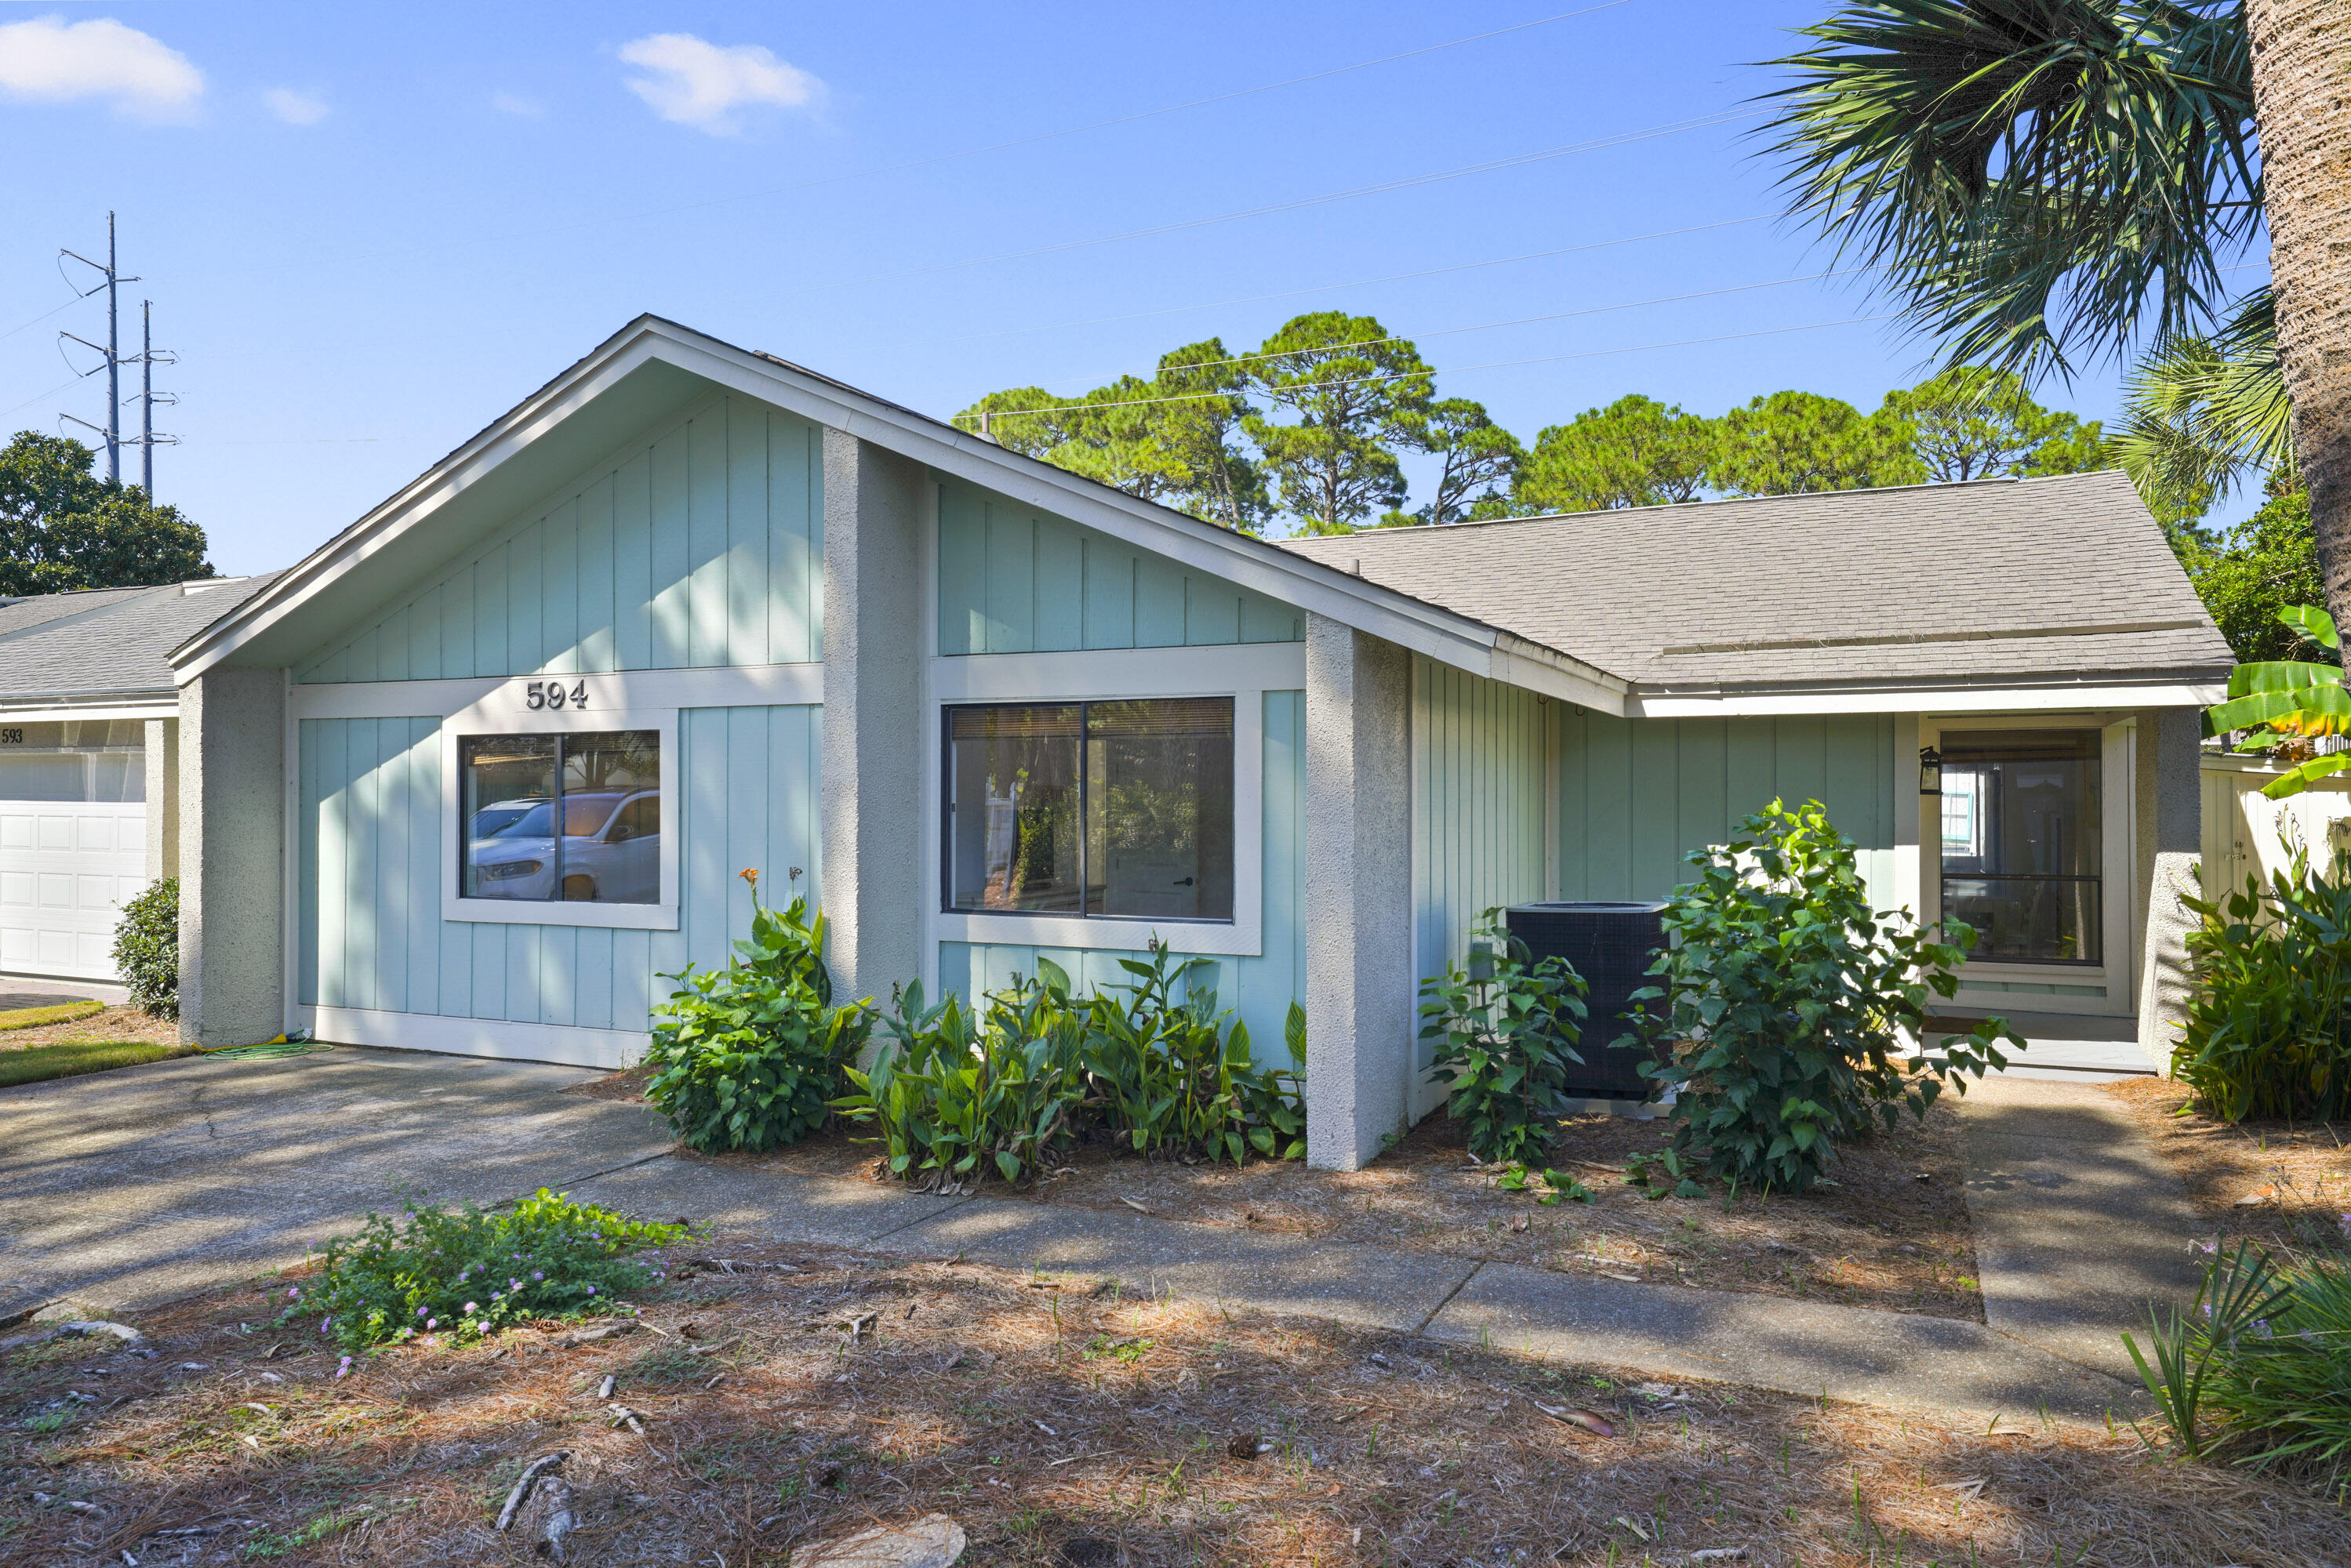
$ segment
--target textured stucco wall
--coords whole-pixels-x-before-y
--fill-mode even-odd
[[[218,667],[183,688],[179,738],[181,860],[181,1039],[209,1047],[251,1044],[272,1038],[284,1028],[285,674],[281,670]]]
[[[1318,615],[1307,623],[1305,872],[1308,1162],[1321,1168],[1356,1169],[1380,1153],[1383,1136],[1405,1131],[1415,1021],[1411,945],[1410,660],[1405,651]]]
[[[178,875],[179,848],[179,720],[165,718],[145,720],[143,727],[145,785],[147,801],[145,865],[148,878],[158,881]]]
[[[925,877],[921,862],[924,754],[920,695],[925,621],[919,567],[925,511],[925,476],[920,465],[835,429],[824,432],[823,716],[821,743],[821,903],[831,927],[829,955],[837,996],[888,998],[890,986],[917,976]]]
[[[2192,709],[2164,709],[2141,714],[2138,724],[2139,833],[2146,895],[2138,1014],[2138,1039],[2158,1070],[2168,1070],[2171,1048],[2178,1039],[2188,986],[2183,939],[2196,920],[2179,903],[2179,891],[2198,889],[2194,870],[2202,848],[2199,713]]]

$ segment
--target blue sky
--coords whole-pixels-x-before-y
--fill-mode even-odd
[[[1708,413],[1789,386],[1875,402],[1928,371],[1925,347],[1893,333],[1861,277],[1811,277],[1835,264],[1784,223],[1750,101],[1776,79],[1760,67],[1830,0],[1629,0],[1574,16],[1575,3],[1189,5],[1182,6],[322,5],[1,3],[0,135],[12,152],[0,253],[0,430],[57,429],[60,412],[102,421],[103,377],[68,385],[56,330],[103,338],[99,301],[70,302],[57,248],[99,254],[108,208],[119,212],[128,342],[140,298],[153,298],[177,407],[159,412],[158,492],[205,526],[223,570],[262,570],[298,558],[641,311],[651,310],[941,415],[1008,384],[1076,392],[1211,334],[1242,352],[1298,311],[1345,308],[1416,339],[1445,394],[1477,397],[1520,436],[1633,391]],[[2106,365],[2043,398],[2095,417],[2112,414],[2117,375]]]

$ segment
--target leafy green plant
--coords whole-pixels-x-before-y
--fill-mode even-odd
[[[2242,890],[2208,900],[2182,894],[2181,903],[2200,917],[2186,942],[2190,980],[2180,1039],[2171,1053],[2174,1076],[2192,1088],[2209,1112],[2232,1123],[2251,1116],[2330,1120],[2351,1113],[2351,859],[2338,855],[2325,876],[2312,873],[2305,856],[2297,855],[2288,870],[2274,873],[2267,884],[2252,875]]]
[[[2241,664],[2231,671],[2227,700],[2204,711],[2202,729],[2207,738],[2242,730],[2251,732],[2236,742],[2234,750],[2279,753],[2295,760],[2287,771],[2263,787],[2263,795],[2276,800],[2304,791],[2312,783],[2351,768],[2351,750],[2313,756],[2308,743],[2317,737],[2351,734],[2351,693],[2344,689],[2339,633],[2331,614],[2316,607],[2299,605],[2277,610],[2275,619],[2307,640],[2333,652],[2336,662],[2271,661]]]
[[[317,1280],[287,1288],[279,1322],[300,1322],[317,1315],[319,1333],[353,1351],[434,1333],[472,1339],[522,1322],[629,1313],[622,1296],[653,1284],[666,1272],[632,1256],[684,1239],[684,1226],[639,1221],[541,1189],[537,1194],[496,1212],[467,1205],[459,1212],[411,1203],[399,1219],[370,1212],[358,1237],[329,1242]]]
[[[737,942],[724,970],[671,975],[682,986],[653,1016],[646,1095],[688,1146],[706,1152],[737,1149],[760,1151],[793,1143],[823,1126],[846,1083],[843,1071],[865,1046],[874,1017],[868,1004],[831,1007],[830,977],[821,956],[827,923],[798,895],[780,912],[758,901],[757,871],[745,871],[754,894],[750,937]]]
[[[116,929],[111,956],[134,1004],[157,1018],[178,1019],[179,948],[179,879],[163,877],[123,904]]]
[[[1577,1051],[1587,985],[1564,960],[1553,955],[1539,961],[1502,926],[1499,908],[1487,909],[1472,939],[1468,967],[1448,962],[1444,973],[1422,982],[1421,1038],[1432,1042],[1433,1081],[1449,1082],[1448,1113],[1464,1126],[1468,1150],[1480,1161],[1542,1165],[1565,1101],[1566,1068],[1583,1060]]]
[[[954,994],[928,1008],[919,980],[905,987],[880,1024],[887,1038],[869,1068],[845,1070],[853,1090],[833,1103],[848,1118],[873,1126],[892,1175],[940,1187],[976,1177],[989,1164],[1009,1183],[1032,1180],[1050,1151],[1065,1143],[1085,1089],[1081,1062],[1082,1022],[1069,997],[1066,975],[1047,961],[1040,975],[986,996],[984,1009],[976,1013]]]
[[[1545,1168],[1539,1173],[1523,1163],[1512,1162],[1493,1183],[1499,1190],[1536,1193],[1538,1203],[1553,1207],[1565,1199],[1595,1205],[1597,1198],[1575,1177],[1559,1170]],[[1542,1190],[1537,1191],[1539,1182]]]
[[[1955,923],[1938,933],[1896,915],[1873,914],[1852,842],[1834,829],[1818,800],[1792,810],[1777,800],[1737,825],[1728,844],[1685,856],[1698,879],[1676,890],[1662,920],[1669,941],[1650,971],[1658,983],[1634,994],[1652,1004],[1650,1034],[1667,1049],[1641,1071],[1674,1094],[1671,1145],[1677,1196],[1702,1196],[1696,1171],[1744,1186],[1806,1191],[1828,1172],[1840,1140],[1869,1133],[1874,1114],[1891,1129],[1904,1106],[1921,1119],[1944,1088],[2006,1065],[1999,1043],[2024,1044],[2000,1019],[1947,1040],[1940,1056],[1905,1057],[1905,1037],[1922,1034],[1930,996],[1949,997],[1974,932]]]
[[[2253,1468],[2286,1469],[2334,1483],[2351,1469],[2351,1266],[2317,1258],[2282,1267],[2269,1255],[2241,1241],[2232,1252],[2215,1255],[2188,1311],[2151,1317],[2150,1346],[2145,1353],[2128,1333],[2125,1343],[2182,1453],[2190,1458],[2230,1456]]]
[[[1294,1002],[1285,1037],[1294,1068],[1266,1072],[1256,1066],[1247,1025],[1217,1008],[1216,991],[1200,978],[1214,972],[1215,961],[1203,956],[1179,959],[1155,939],[1148,960],[1120,959],[1130,983],[1095,990],[1085,1009],[1082,1058],[1090,1081],[1089,1107],[1138,1152],[1167,1148],[1243,1164],[1252,1147],[1264,1155],[1289,1158],[1302,1155],[1303,1115],[1295,1084],[1303,1067],[1303,1015]]]

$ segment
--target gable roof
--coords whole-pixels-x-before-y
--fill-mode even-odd
[[[2224,681],[2234,659],[2152,517],[2119,472],[2019,480],[2007,479],[1707,502],[1282,541],[1288,549],[1519,633],[1626,679],[1643,712],[1669,698],[1918,687],[2154,686]]]
[[[171,650],[241,603],[272,579],[266,576],[206,580],[147,588],[122,588],[47,595],[0,601],[0,705],[69,701],[175,700],[176,688],[168,656]]]
[[[218,663],[287,665],[366,610],[417,583],[507,512],[521,508],[583,469],[601,449],[720,389],[741,393],[1176,561],[1469,671],[1619,712],[1624,683],[1570,656],[1465,614],[1374,583],[1271,543],[1139,499],[776,357],[748,351],[649,314],[639,318],[214,624],[173,650],[171,664],[183,685]]]

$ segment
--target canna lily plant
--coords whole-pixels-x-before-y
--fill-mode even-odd
[[[2351,734],[2351,695],[2343,687],[2344,672],[2339,663],[2270,661],[2240,664],[2231,672],[2227,700],[2205,711],[2202,729],[2208,737],[2240,730],[2253,732],[2233,747],[2240,751],[2260,751],[2321,737]],[[2265,796],[2277,800],[2304,791],[2314,781],[2351,768],[2351,750],[2304,758],[2262,789]],[[2279,621],[2340,657],[2340,642],[2335,621],[2325,611],[2311,606],[2290,606],[2277,612]]]

